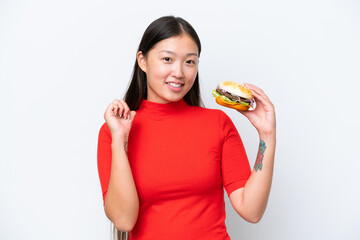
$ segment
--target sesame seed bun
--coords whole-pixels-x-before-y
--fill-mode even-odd
[[[220,88],[228,92],[244,98],[251,99],[253,99],[254,98],[251,92],[245,85],[230,81],[225,81],[219,84],[219,88]]]

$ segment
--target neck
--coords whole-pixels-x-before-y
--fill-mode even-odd
[[[149,117],[154,118],[163,118],[177,116],[190,107],[185,101],[184,99],[180,99],[180,100],[176,102],[164,103],[159,103],[143,99],[141,103],[139,108],[138,113],[144,113],[148,115]]]

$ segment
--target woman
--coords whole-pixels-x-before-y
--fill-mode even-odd
[[[224,187],[233,207],[240,216],[249,222],[256,223],[261,219],[266,207],[271,186],[276,138],[275,115],[274,108],[271,102],[261,89],[248,83],[258,105],[254,111],[241,112],[258,131],[260,139],[258,156],[252,173],[242,141],[234,125],[228,116],[220,110],[202,108],[201,104],[198,75],[198,62],[201,50],[200,41],[195,31],[188,22],[180,18],[162,17],[151,23],[145,32],[139,46],[132,79],[124,100],[115,99],[106,109],[104,116],[106,123],[100,128],[98,147],[98,166],[103,195],[105,213],[119,231],[129,232],[129,239],[230,239],[225,224]]]

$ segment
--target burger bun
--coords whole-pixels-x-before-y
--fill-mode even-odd
[[[246,106],[241,104],[229,104],[223,101],[221,97],[216,97],[215,99],[216,103],[225,107],[231,108],[242,111],[248,111],[249,107],[250,106]]]
[[[236,95],[241,97],[249,99],[253,99],[254,98],[250,90],[243,84],[238,83],[231,81],[224,81],[219,84],[219,88]]]

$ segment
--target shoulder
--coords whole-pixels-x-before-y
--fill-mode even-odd
[[[219,109],[213,109],[201,107],[191,107],[192,109],[189,113],[191,116],[191,121],[199,126],[199,124],[204,127],[207,126],[211,127],[213,129],[218,129],[218,131],[222,132],[226,130],[226,132],[229,128],[233,128],[233,123],[229,116],[223,111]]]
[[[193,106],[190,111],[199,113],[204,116],[210,116],[214,117],[215,116],[220,117],[227,116],[222,110],[218,109],[214,109],[208,108],[197,106]]]
[[[209,109],[203,108],[203,111],[207,113],[208,114],[206,119],[209,121],[212,119],[214,123],[215,122],[218,127],[220,132],[225,136],[228,135],[233,132],[237,132],[237,130],[231,118],[223,111],[219,109]]]
[[[210,120],[210,119],[215,120],[219,122],[222,124],[227,121],[231,120],[227,114],[223,111],[219,109],[213,109],[201,107],[193,107],[195,111],[199,112],[202,116]]]
[[[212,109],[200,107],[194,107],[195,112],[202,113],[200,114],[192,114],[199,117],[197,119],[199,119],[197,126],[199,128],[205,128],[210,129],[209,133],[213,133],[217,135],[221,140],[223,142],[229,138],[233,136],[237,136],[238,132],[233,122],[229,116],[223,111],[219,109]],[[196,117],[192,117],[194,118],[196,119]]]

